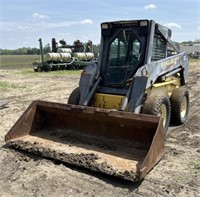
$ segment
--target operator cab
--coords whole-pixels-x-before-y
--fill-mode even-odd
[[[119,32],[118,32],[114,39],[109,43],[108,58],[106,59],[108,59],[106,67],[106,78],[108,83],[111,84],[115,84],[117,85],[124,84],[129,77],[130,77],[137,67],[140,61],[141,46],[142,46],[140,39],[138,37],[133,31],[129,30],[129,31],[124,30]]]
[[[101,69],[102,85],[110,87],[122,87],[126,86],[126,82],[134,75],[138,68],[144,64],[146,43],[147,37],[149,30],[149,20],[142,21],[124,21],[104,23],[101,24],[102,32],[102,39],[103,44],[102,51],[102,56]]]

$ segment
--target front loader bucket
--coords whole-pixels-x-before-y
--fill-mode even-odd
[[[6,144],[13,147],[67,163],[87,168],[93,171],[97,171],[128,180],[135,181],[141,180],[155,165],[163,157],[164,147],[164,137],[162,123],[162,118],[154,116],[133,114],[129,112],[123,112],[89,107],[61,104],[43,101],[34,101],[22,115],[10,130],[5,137]]]

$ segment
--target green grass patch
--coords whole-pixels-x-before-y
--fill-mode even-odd
[[[0,68],[3,69],[8,69],[25,68],[29,68],[31,67],[32,69],[32,63],[35,62],[39,62],[40,56],[38,55],[0,55]]]
[[[16,84],[9,83],[5,81],[0,81],[0,90],[3,91],[7,91],[9,89],[14,89],[25,88],[25,86],[16,85]]]
[[[195,169],[199,170],[200,173],[200,158],[200,157],[196,159],[194,163],[194,169]]]

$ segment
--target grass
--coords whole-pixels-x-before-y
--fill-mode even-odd
[[[14,84],[3,81],[0,81],[0,91],[7,91],[8,89],[12,89],[25,88],[25,86],[21,86]]]
[[[0,69],[8,69],[25,68],[32,68],[32,63],[36,61],[39,61],[40,56],[38,55],[0,55]]]
[[[194,169],[198,170],[200,173],[200,157],[196,159],[194,163]]]

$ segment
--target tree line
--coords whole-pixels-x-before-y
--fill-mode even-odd
[[[36,48],[32,48],[28,47],[29,48],[24,47],[23,48],[13,49],[0,49],[0,54],[3,55],[38,55],[40,54],[40,50]]]
[[[13,49],[0,49],[0,54],[3,55],[39,55],[40,53],[40,49],[35,47],[34,48],[28,47],[21,47],[23,48]],[[44,49],[44,53],[47,53],[51,51],[50,44],[46,44],[48,45],[45,45]]]
[[[34,48],[28,47],[21,47],[23,48],[13,49],[0,49],[0,55],[40,55],[40,49],[35,47]],[[51,52],[51,49],[50,44],[46,44],[44,47],[44,54],[49,53],[47,52]],[[96,54],[98,54],[99,49],[99,45],[93,45],[93,52]]]
[[[200,44],[200,39],[196,39],[193,41],[189,40],[191,41],[184,41],[181,43],[179,44],[184,44],[191,45],[196,44]]]

